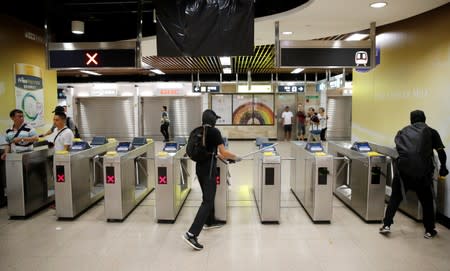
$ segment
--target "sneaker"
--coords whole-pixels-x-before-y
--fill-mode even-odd
[[[185,242],[194,249],[197,250],[201,250],[203,249],[203,245],[199,244],[196,237],[194,236],[191,237],[188,233],[185,233],[182,237]]]
[[[224,227],[223,226],[226,224],[222,222],[216,222],[212,224],[205,224],[203,227],[204,230],[208,230],[218,228]]]
[[[379,233],[382,234],[389,234],[391,231],[390,226],[384,225],[379,229]]]
[[[428,239],[432,239],[433,238],[437,235],[437,231],[433,229],[432,231],[427,232],[424,234],[424,238]]]

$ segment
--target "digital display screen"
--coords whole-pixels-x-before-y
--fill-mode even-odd
[[[135,146],[142,146],[146,144],[147,143],[147,139],[144,137],[135,137],[134,139],[133,137],[132,145]]]
[[[64,166],[58,165],[56,165],[56,182],[62,183],[60,182],[65,182],[65,173]]]
[[[311,152],[321,152],[323,151],[323,147],[321,143],[308,143],[305,148],[307,148],[305,149]]]
[[[110,68],[117,67],[135,67],[135,49],[99,49],[97,50],[53,50],[49,51],[49,64],[50,68],[84,68],[88,67],[93,68],[106,67]]]
[[[100,136],[96,136],[95,138],[94,136],[91,142],[91,145],[103,145],[107,143],[108,142],[106,138],[107,137]]]
[[[106,184],[115,184],[115,180],[116,182],[114,167],[107,166],[105,169],[106,173],[106,177],[105,175],[106,180]]]
[[[129,151],[131,147],[131,143],[129,142],[120,142],[117,147],[116,150],[119,152],[127,152]]]
[[[271,143],[263,143],[260,145],[260,149],[266,149],[264,150],[269,152],[271,151],[275,151],[275,147],[273,145],[275,144]]]
[[[89,144],[87,142],[83,142],[83,141],[81,142],[74,142],[72,146],[71,147],[71,151],[78,151],[85,150],[89,148]]]
[[[274,185],[275,183],[275,178],[274,180],[275,174],[275,169],[273,168],[265,168],[265,185]]]
[[[178,144],[175,142],[171,142],[173,143],[166,143],[163,150],[169,152],[176,152],[178,149]]]
[[[372,150],[369,144],[370,143],[364,142],[362,143],[357,143],[357,149],[362,152],[368,152]]]
[[[161,184],[166,184],[168,183],[167,174],[167,167],[159,167],[157,168],[158,180],[158,184],[163,185]]]

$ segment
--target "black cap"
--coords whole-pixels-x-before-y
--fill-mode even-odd
[[[410,120],[411,124],[418,123],[416,122],[421,122],[425,123],[426,119],[424,112],[421,110],[415,110],[410,113]]]
[[[202,115],[202,123],[204,124],[208,124],[212,126],[215,126],[217,119],[218,119],[222,118],[216,114],[213,110],[209,109],[208,109],[204,111]]]
[[[58,112],[62,113],[66,112],[65,111],[63,106],[56,106],[53,112],[52,110],[52,113]]]

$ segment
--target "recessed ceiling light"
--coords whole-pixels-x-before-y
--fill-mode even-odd
[[[388,4],[385,2],[375,2],[373,3],[372,4],[371,2],[370,7],[375,8],[382,8],[386,6]]]
[[[303,71],[305,69],[301,68],[298,68],[294,69],[292,72],[291,70],[291,74],[297,74]]]
[[[225,57],[221,57],[219,58],[222,66],[230,66],[231,64],[231,58],[227,56],[223,56]]]
[[[90,75],[101,76],[101,74],[93,71],[84,70],[80,70],[81,73],[89,74]]]
[[[281,33],[284,35],[291,35],[294,33],[291,31],[285,31]]]
[[[359,41],[364,39],[370,35],[368,34],[367,34],[356,33],[352,34],[344,40],[349,41]]]
[[[223,68],[223,73],[226,74],[231,74],[232,73],[232,69],[230,68]]]
[[[84,22],[82,21],[72,21],[71,24],[71,29],[73,34],[77,34],[78,35],[84,34]]]

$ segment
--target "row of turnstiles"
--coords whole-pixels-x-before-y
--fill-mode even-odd
[[[187,157],[183,141],[166,143],[160,152],[155,152],[155,145],[153,141],[142,137],[136,137],[130,142],[120,142],[104,137],[94,137],[91,142],[75,141],[70,151],[55,152],[45,145],[36,147],[30,152],[9,154],[0,169],[0,177],[7,191],[0,191],[0,203],[6,204],[5,193],[7,197],[8,214],[11,218],[26,217],[55,201],[56,217],[60,219],[74,219],[104,197],[105,218],[109,221],[123,221],[139,203],[155,189],[155,215],[158,222],[174,222],[191,190],[191,185],[195,178],[194,162]],[[382,221],[384,213],[385,201],[390,197],[390,184],[393,175],[392,162],[397,155],[394,149],[364,142],[351,143],[347,142],[308,143],[295,141],[291,143],[291,158],[282,158],[274,144],[263,138],[257,138],[255,146],[255,152],[253,156],[253,194],[260,218],[262,223],[278,223],[280,219],[282,160],[291,160],[290,189],[314,222],[332,222],[333,194],[349,207],[366,222]],[[215,210],[217,220],[226,222],[230,174],[228,162],[218,159],[217,168]],[[420,220],[422,216],[421,207],[414,193],[407,193],[407,199],[399,208],[416,220]]]

